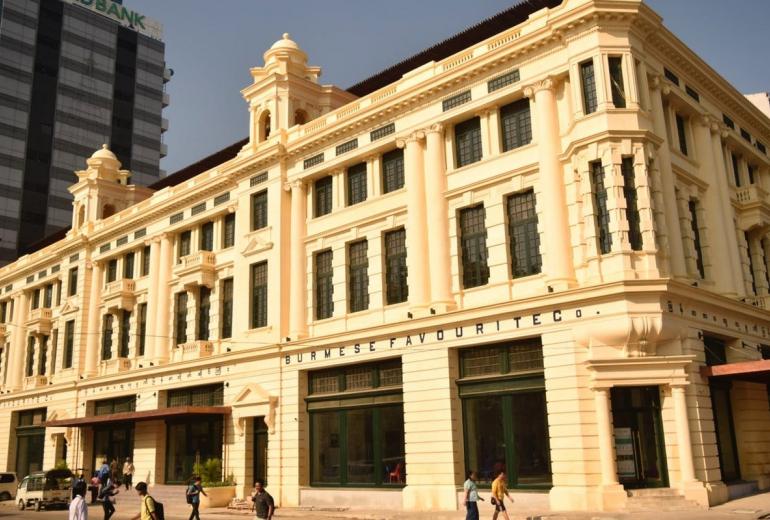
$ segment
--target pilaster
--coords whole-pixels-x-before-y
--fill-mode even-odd
[[[291,192],[290,219],[290,266],[289,283],[290,287],[289,306],[289,334],[292,339],[300,339],[307,336],[307,302],[306,287],[307,283],[306,274],[307,273],[305,240],[306,232],[306,211],[307,203],[306,186],[304,182],[297,180],[284,186],[286,190]]]
[[[101,293],[103,286],[103,272],[104,266],[102,262],[93,261],[86,266],[91,270],[89,299],[88,302],[88,315],[86,331],[85,332],[87,336],[84,366],[82,373],[85,377],[96,375],[99,359],[99,347],[101,324],[100,308],[101,300]]]

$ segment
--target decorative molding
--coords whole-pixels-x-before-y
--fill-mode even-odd
[[[551,77],[547,77],[540,80],[535,81],[525,86],[523,90],[524,95],[529,98],[533,98],[539,91],[544,90],[548,90],[553,91],[556,86],[556,82],[554,78]]]

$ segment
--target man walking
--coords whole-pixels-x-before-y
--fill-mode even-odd
[[[85,501],[86,485],[84,481],[77,481],[73,487],[73,492],[74,496],[69,506],[69,520],[88,520],[88,509]]]
[[[507,478],[504,471],[500,471],[498,475],[492,483],[492,496],[491,503],[496,507],[491,520],[497,520],[499,514],[501,513],[505,520],[510,520],[503,500],[507,497],[510,502],[513,503],[513,499],[511,499],[507,489]]]
[[[255,483],[252,499],[256,513],[256,518],[263,520],[272,520],[275,507],[273,497],[264,489],[264,481],[261,479],[257,479]]]
[[[187,501],[192,507],[192,511],[189,517],[189,520],[200,520],[199,512],[200,500],[200,495],[208,496],[202,488],[201,481],[201,477],[196,476],[188,487],[187,492]]]
[[[101,497],[104,513],[104,520],[109,520],[115,512],[115,496],[119,491],[115,483],[110,479],[106,485],[102,489],[100,493],[100,499]]]
[[[154,499],[147,494],[147,484],[144,482],[138,482],[134,487],[141,500],[140,513],[132,518],[131,520],[160,520],[156,511],[156,505]]]
[[[122,474],[123,472],[123,481],[125,485],[125,489],[129,490],[132,484],[132,480],[135,469],[130,457],[126,457],[123,467]]]

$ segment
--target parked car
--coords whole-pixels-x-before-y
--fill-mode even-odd
[[[20,510],[30,507],[37,511],[43,508],[47,509],[54,506],[67,507],[70,501],[72,474],[70,470],[50,470],[45,472],[37,472],[24,477],[18,487],[15,499]]]
[[[11,472],[0,472],[0,500],[11,500],[15,498],[18,484],[16,474]]]

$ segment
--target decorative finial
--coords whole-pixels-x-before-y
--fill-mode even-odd
[[[284,40],[288,40],[290,35],[288,34],[290,33],[283,33],[282,37]]]
[[[106,150],[108,149],[108,145],[106,144],[102,144],[102,149]]]

